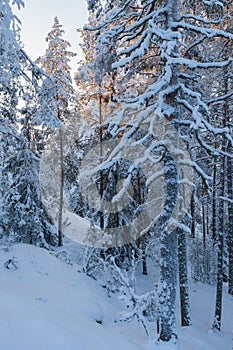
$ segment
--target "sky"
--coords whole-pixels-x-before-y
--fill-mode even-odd
[[[25,50],[33,61],[44,54],[47,46],[45,39],[51,29],[54,22],[54,17],[57,16],[65,32],[63,37],[71,43],[71,51],[77,53],[77,57],[73,59],[71,64],[73,72],[77,66],[77,62],[81,57],[81,49],[79,48],[80,38],[76,30],[77,28],[81,28],[87,20],[87,11],[86,0],[24,0],[25,6],[18,12],[15,5],[13,8],[13,12],[18,16],[21,21],[21,39],[25,49]]]

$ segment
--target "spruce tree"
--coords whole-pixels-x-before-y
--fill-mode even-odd
[[[74,57],[76,55],[67,49],[71,46],[68,41],[63,38],[64,31],[57,17],[55,17],[52,29],[48,34],[46,38],[48,45],[44,56],[40,57],[37,61],[51,78],[53,85],[53,96],[52,100],[54,109],[53,110],[54,113],[61,122],[64,122],[70,115],[71,102],[74,102],[74,92],[71,75],[71,69],[69,65],[70,58]],[[59,168],[60,166],[60,198],[58,222],[58,245],[62,247],[62,217],[63,203],[64,181],[64,163],[63,140],[63,130],[61,125],[59,132],[59,143],[58,150],[60,157]]]
[[[17,4],[19,8],[23,5],[23,1],[16,1],[2,1],[0,5],[0,20],[1,24],[0,29],[0,96],[0,113],[1,127],[0,131],[1,151],[1,201],[2,205],[1,209],[1,224],[3,236],[7,237],[12,236],[14,240],[48,247],[49,249],[50,244],[56,244],[54,227],[42,204],[39,183],[39,149],[43,147],[42,126],[47,123],[43,120],[43,123],[35,120],[38,93],[45,77],[45,75],[30,59],[23,49],[19,41],[19,19],[13,14],[11,4]]]
[[[54,112],[61,121],[64,121],[69,115],[69,111],[70,105],[74,100],[74,89],[72,83],[71,73],[71,69],[69,63],[71,58],[76,56],[74,53],[68,50],[70,46],[69,42],[63,38],[64,31],[57,17],[54,17],[54,23],[52,29],[48,34],[46,38],[46,41],[48,44],[45,54],[37,59],[37,63],[41,66],[50,77],[53,83],[55,93],[56,105],[54,106],[55,110]]]

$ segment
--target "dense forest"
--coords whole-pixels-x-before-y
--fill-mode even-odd
[[[108,293],[119,293],[130,311],[122,318],[125,322],[135,318],[142,324],[146,334],[150,335],[149,323],[153,322],[159,342],[177,342],[175,309],[178,290],[182,328],[193,324],[190,309],[189,280],[215,286],[216,299],[211,326],[213,331],[221,331],[222,323],[224,285],[229,295],[233,297],[233,106],[233,9],[231,1],[203,0],[105,0],[87,0],[89,15],[86,25],[77,31],[81,34],[83,58],[78,64],[73,80],[69,61],[76,55],[72,50],[57,16],[46,38],[47,50],[34,62],[25,51],[20,36],[20,22],[13,10],[24,5],[22,0],[0,0],[0,236],[2,245],[20,243],[30,244],[52,251],[65,246],[69,238],[81,247],[82,272],[104,284]],[[138,273],[149,276],[151,263],[155,267],[159,277],[151,290],[144,294],[137,294]],[[88,229],[80,227],[82,222],[87,223]]]

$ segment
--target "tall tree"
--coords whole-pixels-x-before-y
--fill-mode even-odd
[[[11,8],[12,1],[8,0],[9,1],[2,1],[0,5],[0,69],[0,82],[1,106],[0,104],[1,112],[0,116],[1,120],[1,131],[12,134],[16,133],[15,127],[16,119],[16,108],[18,101],[18,93],[21,88],[20,79],[22,75],[21,68],[21,64],[23,57],[22,49],[17,40],[18,33],[17,32],[17,27],[19,20],[14,15]],[[23,5],[23,1],[19,0],[15,2],[19,8]]]
[[[221,329],[222,313],[223,284],[226,274],[226,264],[224,260],[224,256],[227,246],[226,242],[232,234],[232,178],[231,173],[228,173],[228,166],[231,162],[232,155],[231,152],[231,142],[225,135],[215,138],[214,142],[216,149],[221,149],[222,153],[218,159],[218,163],[214,165],[215,191],[215,206],[213,215],[214,219],[214,224],[215,238],[217,245],[217,276],[215,318],[213,328],[219,330]],[[231,122],[232,118],[232,78],[233,74],[232,70],[233,66],[231,60],[228,65],[223,67],[216,75],[216,89],[210,89],[211,94],[210,105],[211,117],[215,125],[232,131],[232,126]],[[223,11],[225,15],[222,21],[215,25],[221,30],[232,32],[232,10],[231,2],[225,1],[223,4]],[[217,40],[213,45],[212,50],[215,50],[217,44],[221,49],[218,56],[225,60],[231,58],[232,52],[232,40],[225,41]],[[231,246],[228,244],[228,253],[230,258],[231,252]],[[215,52],[212,52],[212,57],[215,58]],[[229,264],[232,259],[229,259]],[[226,211],[228,215],[225,215]]]
[[[140,67],[144,67],[145,60],[149,60],[153,65],[148,79],[142,90],[134,91],[126,96],[119,96],[124,103],[131,104],[132,108],[142,105],[159,117],[170,122],[187,145],[195,144],[209,154],[224,154],[224,150],[220,149],[216,150],[211,140],[221,134],[232,144],[232,140],[229,130],[223,126],[217,127],[210,122],[208,105],[205,100],[205,92],[201,89],[199,78],[201,74],[212,69],[220,69],[227,66],[232,60],[232,56],[225,57],[218,60],[213,60],[212,51],[213,43],[225,43],[233,40],[233,35],[227,30],[215,28],[216,23],[220,23],[224,17],[224,7],[221,1],[209,1],[201,0],[197,2],[190,1],[180,2],[176,0],[158,1],[118,1],[116,5],[109,0],[106,5],[106,13],[96,26],[89,30],[95,30],[98,34],[98,42],[106,42],[111,41],[117,43],[117,57],[112,67],[118,70],[119,74],[124,74],[130,77],[130,83],[141,77],[146,72]],[[161,225],[161,255],[159,299],[159,318],[158,322],[159,340],[168,341],[175,335],[175,288],[177,271],[173,266],[177,252],[177,229],[169,233]],[[175,186],[171,190],[171,200],[166,202],[166,207],[163,214],[164,222],[168,222],[170,214],[176,201]],[[197,172],[207,188],[210,177],[195,160],[190,164]],[[135,126],[141,125],[150,117],[139,113],[130,120]],[[173,163],[167,159],[166,167],[168,174],[167,180],[169,184],[169,170],[172,174]],[[177,220],[177,228],[188,232],[188,227]],[[150,131],[153,126],[156,130],[155,118],[150,118]],[[188,321],[188,307],[184,307],[185,317]],[[123,118],[118,117],[117,123],[122,126]],[[204,55],[203,51],[209,48],[210,55]],[[109,118],[108,123],[114,123],[114,118]],[[186,290],[182,295],[188,301]],[[181,267],[185,262],[180,261]],[[180,187],[179,177],[177,181]],[[178,247],[183,249],[182,244]],[[126,130],[128,126],[126,121]]]
[[[0,130],[1,152],[2,193],[1,224],[3,229],[3,233],[6,237],[13,236],[15,240],[39,245],[49,247],[49,244],[55,244],[54,227],[43,206],[41,199],[39,185],[39,170],[38,147],[41,142],[36,139],[36,134],[42,134],[41,127],[43,123],[37,124],[32,117],[35,111],[33,104],[36,100],[41,85],[45,77],[43,72],[32,62],[19,43],[19,21],[12,11],[11,4],[17,4],[19,8],[23,5],[23,1],[2,1],[0,5],[0,69],[0,116],[1,126]]]
[[[40,57],[37,61],[51,78],[53,83],[53,87],[55,91],[54,112],[62,123],[70,116],[70,111],[71,103],[74,102],[74,92],[71,75],[71,69],[69,65],[70,59],[76,55],[73,52],[69,51],[70,43],[63,38],[64,31],[57,17],[55,17],[53,26],[46,38],[48,45],[44,56]],[[58,219],[58,245],[62,247],[62,219],[63,203],[64,181],[64,161],[62,125],[59,130],[59,143],[60,165],[60,199]]]
[[[57,17],[54,17],[54,23],[52,29],[48,34],[46,38],[48,45],[44,56],[39,57],[37,61],[49,76],[50,76],[54,86],[56,96],[56,113],[58,117],[61,121],[65,120],[69,115],[69,109],[70,105],[74,100],[74,89],[72,83],[70,63],[71,58],[76,56],[76,54],[68,50],[70,44],[67,40],[63,39],[64,31]]]

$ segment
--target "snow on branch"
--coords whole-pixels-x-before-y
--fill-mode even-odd
[[[233,34],[229,32],[223,30],[212,28],[208,28],[202,27],[188,23],[182,22],[177,22],[175,21],[171,23],[171,26],[174,28],[180,28],[188,30],[192,30],[192,31],[203,35],[207,37],[207,38],[222,37],[228,39],[233,40]],[[194,16],[194,18],[195,20],[200,22],[200,21],[199,17]]]
[[[202,17],[198,17],[194,15],[192,14],[185,14],[181,15],[179,19],[181,20],[186,19],[191,19],[199,22],[205,24],[210,24],[208,25],[215,24],[220,24],[222,20],[222,18],[213,19],[211,20],[207,20],[206,18]],[[198,18],[198,21],[197,19]]]
[[[13,0],[12,4],[14,5],[15,3],[17,6],[19,10],[20,8],[25,6],[24,1],[22,0]]]
[[[220,6],[222,9],[224,6],[222,1],[210,0],[202,0],[203,4],[207,5],[208,6]]]
[[[227,66],[233,62],[233,57],[231,57],[228,59],[223,61],[205,62],[200,62],[190,59],[180,57],[176,58],[171,57],[165,53],[164,52],[164,57],[168,60],[170,64],[177,65],[181,65],[185,66],[190,69],[203,68],[203,69],[218,68],[223,68]]]
[[[211,104],[220,102],[226,100],[232,96],[233,95],[233,91],[230,92],[221,96],[216,97],[208,101],[207,102],[208,105]]]

